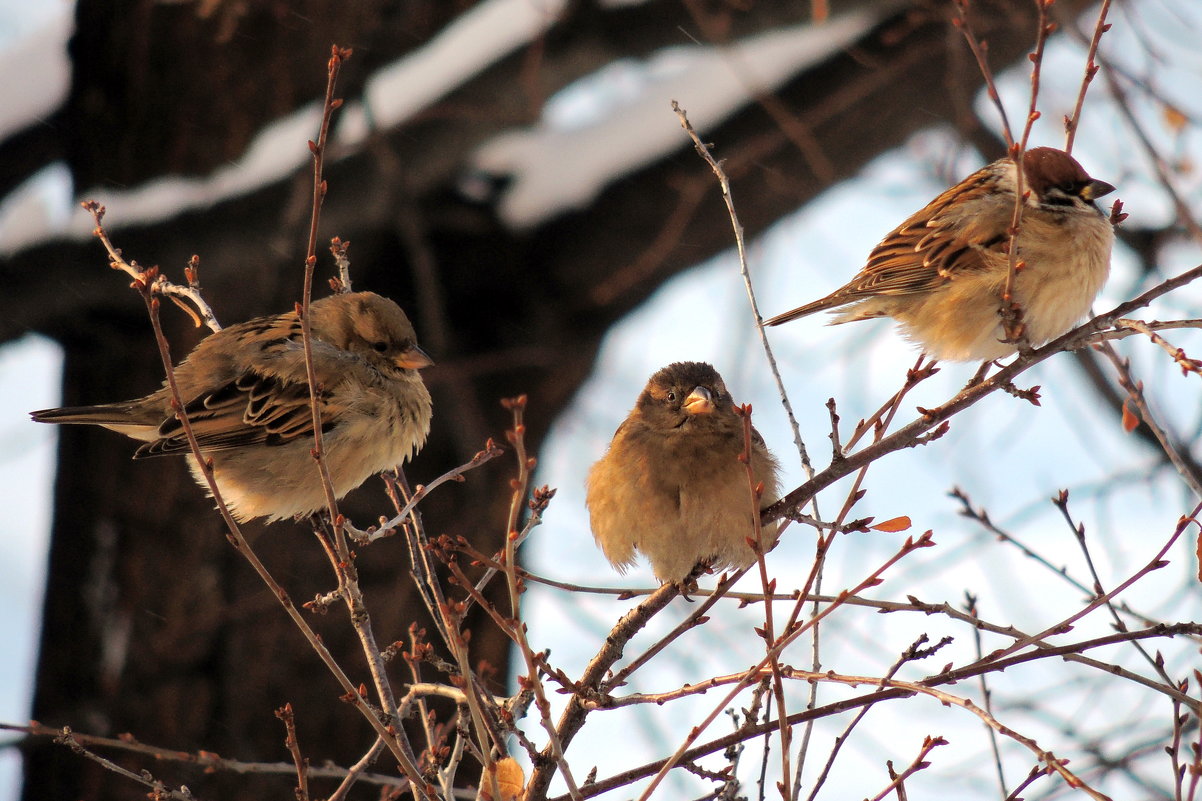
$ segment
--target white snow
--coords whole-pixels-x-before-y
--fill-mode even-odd
[[[32,11],[0,11],[0,26],[5,30],[0,35],[0,74],[7,77],[0,82],[0,108],[5,110],[0,116],[0,140],[50,115],[67,99],[70,83],[70,67],[66,51],[67,43],[74,29],[74,21],[70,5],[51,2],[32,2]]]
[[[412,117],[507,54],[542,35],[557,19],[567,5],[566,0],[490,0],[477,5],[460,16],[429,43],[402,59],[378,71],[369,81],[365,92],[366,104],[350,103],[344,110],[337,134],[337,141],[350,146],[364,141],[373,128],[390,128]]]
[[[847,46],[877,20],[877,14],[866,9],[837,17],[822,25],[803,25],[776,30],[724,47],[695,45],[670,48],[655,55],[642,66],[631,60],[617,63],[565,90],[549,104],[541,125],[501,135],[482,147],[474,158],[474,167],[482,172],[509,176],[513,179],[499,203],[502,216],[512,227],[530,227],[560,212],[586,206],[607,184],[678,148],[687,140],[669,103],[678,100],[695,129],[703,133],[717,125],[760,93],[769,92],[804,68]]]

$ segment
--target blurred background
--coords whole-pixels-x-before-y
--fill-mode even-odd
[[[106,205],[106,227],[126,255],[180,280],[187,257],[199,253],[205,295],[224,324],[288,308],[299,297],[312,184],[306,140],[316,136],[330,44],[355,48],[342,74],[319,241],[349,239],[354,286],[394,297],[410,314],[437,367],[424,372],[436,405],[431,441],[405,472],[419,484],[468,459],[509,423],[499,399],[526,393],[529,446],[540,458],[537,480],[559,491],[522,555],[533,572],[584,585],[650,587],[645,565],[618,578],[593,546],[583,500],[583,479],[652,372],[672,360],[711,361],[783,463],[786,489],[806,478],[754,323],[719,188],[669,108],[676,99],[724,163],[749,244],[749,271],[765,317],[821,296],[847,281],[882,235],[949,185],[1004,153],[999,118],[945,0],[750,2],[491,0],[460,2],[52,2],[0,4],[0,281],[0,463],[2,578],[10,589],[0,625],[0,721],[29,720],[251,761],[287,759],[274,709],[290,700],[311,759],[351,763],[372,741],[264,588],[226,543],[219,520],[179,462],[130,462],[131,443],[110,432],[32,425],[29,409],[130,398],[155,389],[163,376],[140,299],[109,269],[79,199]],[[1067,488],[1104,588],[1116,585],[1148,561],[1197,501],[1145,426],[1125,434],[1115,370],[1091,351],[1058,355],[1023,376],[1022,386],[1041,385],[1041,407],[998,393],[955,419],[947,437],[875,464],[853,517],[911,517],[911,532],[848,534],[828,554],[823,592],[850,588],[896,551],[902,537],[932,528],[938,546],[904,559],[872,597],[964,605],[966,592],[979,597],[982,618],[1034,633],[1063,618],[1087,597],[1055,569],[1093,586],[1077,537],[1048,499]],[[1092,175],[1115,185],[1128,213],[1099,312],[1202,262],[1197,220],[1202,8],[1176,0],[1115,2],[1073,153]],[[1171,797],[1172,705],[1159,694],[1100,672],[1045,661],[993,677],[995,713],[1119,798]],[[814,466],[829,463],[829,397],[848,427],[897,391],[918,354],[886,321],[829,328],[818,315],[768,332]],[[876,707],[836,762],[821,797],[867,797],[889,784],[884,760],[907,765],[925,734],[949,738],[917,785],[928,798],[1001,798],[990,743],[976,717],[922,699]],[[927,668],[974,658],[972,629],[949,619],[847,608],[822,631],[821,668],[880,676],[919,633],[957,637]],[[595,715],[571,749],[604,776],[672,752],[716,697]],[[0,796],[29,799],[132,798],[136,787],[52,743],[12,738],[0,756]],[[631,601],[539,587],[524,596],[534,646],[575,677]],[[624,689],[654,692],[755,663],[761,611],[727,609]],[[1044,58],[1034,145],[1062,146],[1100,7],[1060,0]],[[968,15],[988,51],[1011,122],[1020,126],[1028,105],[1036,13],[1028,0],[973,0]],[[501,543],[513,460],[498,460],[422,504],[430,533],[463,534],[487,552]],[[1200,383],[1144,338],[1117,342],[1197,480]],[[385,540],[360,561],[381,641],[399,640],[418,614],[400,544]],[[264,559],[297,599],[330,590],[328,568],[303,525],[249,530]],[[1166,567],[1122,597],[1144,620],[1198,620],[1192,541],[1181,540]],[[288,785],[154,765],[155,774],[211,798],[261,798]],[[768,560],[784,591],[801,585],[814,558],[813,530],[795,524]],[[976,366],[947,364],[907,400],[900,422],[956,393]],[[1159,300],[1142,320],[1202,317],[1202,290],[1190,285]],[[507,688],[508,641],[482,624],[471,642]],[[819,723],[802,780],[807,794],[846,717]],[[962,515],[956,486],[1054,570]],[[387,511],[379,482],[367,482],[346,507],[361,527]],[[332,648],[356,666],[354,639],[336,614],[315,623]],[[1034,763],[1029,752],[1004,740],[999,758],[1012,790]],[[1161,643],[1169,674],[1187,678],[1197,643]],[[164,309],[177,359],[199,339],[186,318]],[[703,798],[711,784],[685,773],[661,790],[663,797]],[[1096,656],[1145,674],[1150,666],[1127,645]],[[682,603],[653,620],[647,643],[690,611]],[[819,497],[820,513],[834,515],[849,487],[844,481]],[[1196,329],[1164,334],[1194,357],[1202,350]],[[760,755],[747,753],[739,773],[753,796]],[[1072,635],[1109,632],[1110,620],[1094,613]],[[797,667],[811,666],[808,642],[787,654]],[[335,272],[323,251],[318,276]],[[820,700],[851,692],[822,687]]]

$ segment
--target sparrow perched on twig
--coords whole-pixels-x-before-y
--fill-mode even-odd
[[[313,451],[314,437],[300,319],[292,312],[258,318],[226,328],[204,338],[174,372],[182,403],[202,454],[211,461],[218,488],[235,518],[242,521],[264,516],[270,521],[313,513],[327,505]],[[373,292],[334,295],[312,302],[310,309],[313,363],[326,464],[338,499],[373,475],[405,461],[424,444],[431,420],[431,398],[417,370],[434,364],[417,344],[413,326],[396,303]],[[30,414],[38,422],[96,424],[143,441],[134,458],[188,453],[193,475],[204,488],[208,486],[191,453],[183,428],[171,408],[171,390],[165,386],[144,398],[102,405],[39,410]]]
[[[754,524],[760,510],[779,498],[778,466],[758,432],[751,431],[751,469],[754,482],[764,485],[758,504],[753,501],[746,465],[738,459],[744,450],[744,423],[718,373],[708,363],[676,362],[654,373],[625,421],[619,426],[606,454],[592,467],[587,482],[587,502],[592,530],[607,559],[622,573],[636,561],[636,551],[645,555],[660,582],[684,583],[699,563],[707,562],[716,569],[746,567],[756,560],[748,539],[755,540]],[[776,542],[776,523],[762,526],[761,538],[765,551]]]
[[[1016,353],[1015,343],[1007,342],[1000,315],[1009,267],[1010,229],[1015,208],[1016,168],[1011,158],[1003,158],[981,169],[933,200],[887,235],[871,253],[865,266],[849,283],[825,297],[764,321],[766,325],[777,325],[814,312],[848,306],[831,323],[835,324],[886,316],[896,319],[907,337],[922,345],[928,355],[938,360],[988,361]],[[1076,160],[1059,149],[1041,147],[1026,151],[1022,157],[1025,199],[1016,250],[1023,267],[1015,276],[1012,296],[1022,310],[1025,338],[1035,347],[1065,332],[1084,316],[1108,277],[1114,226],[1093,201],[1115,190],[1113,185],[1091,178]]]

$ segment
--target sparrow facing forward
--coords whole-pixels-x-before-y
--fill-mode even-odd
[[[773,326],[818,311],[847,306],[831,324],[888,316],[897,320],[906,336],[937,360],[988,361],[1016,353],[1016,345],[1007,342],[999,313],[1009,266],[1009,232],[1015,207],[1016,171],[1013,160],[1005,157],[981,169],[941,195],[889,233],[870,254],[867,263],[850,282],[826,297],[764,321]],[[1025,267],[1015,275],[1013,298],[1022,309],[1025,336],[1032,346],[1039,346],[1067,331],[1084,316],[1108,277],[1114,227],[1093,201],[1115,190],[1112,185],[1091,178],[1073,157],[1057,149],[1042,147],[1026,151],[1023,156],[1025,202],[1016,249]]]
[[[257,318],[224,329],[203,339],[174,372],[180,396],[203,455],[212,461],[217,485],[233,516],[241,521],[264,516],[270,521],[313,513],[327,505],[313,455],[314,436],[299,317],[293,312]],[[335,295],[312,302],[310,309],[313,361],[326,462],[336,495],[339,499],[377,473],[404,462],[424,444],[431,420],[431,398],[417,370],[434,364],[417,344],[413,325],[395,302],[371,292]],[[144,442],[133,458],[188,453],[193,475],[202,487],[208,487],[171,406],[171,391],[165,387],[140,399],[102,405],[41,410],[30,413],[37,422],[96,424]]]
[[[738,458],[744,449],[743,422],[719,374],[708,363],[684,362],[672,364],[653,374],[625,421],[619,426],[606,454],[592,467],[587,482],[587,502],[592,530],[607,559],[622,573],[635,562],[637,551],[647,558],[658,581],[682,584],[700,562],[707,561],[716,569],[748,567],[756,556],[746,540],[755,538],[753,525],[759,511],[779,498],[778,466],[759,433],[752,429],[751,468],[755,483],[764,483],[758,506],[753,503],[746,467]],[[776,542],[776,524],[762,526],[762,541],[765,551]]]

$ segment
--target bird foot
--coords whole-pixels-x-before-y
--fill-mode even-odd
[[[695,602],[689,595],[698,591],[698,582],[697,580],[700,576],[711,572],[711,564],[709,560],[702,560],[680,581],[674,582],[678,588],[681,596],[690,603]]]

